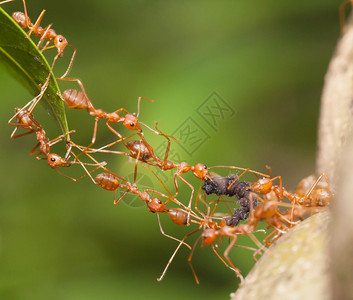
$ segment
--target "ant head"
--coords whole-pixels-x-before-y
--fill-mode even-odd
[[[155,213],[156,212],[167,212],[168,210],[168,209],[165,205],[161,200],[157,198],[154,198],[148,202],[146,202],[147,204],[147,206],[151,212]]]
[[[63,159],[63,158],[58,155],[54,153],[49,153],[47,157],[47,161],[48,165],[52,168],[56,168],[58,167],[67,165],[67,161]]]
[[[55,46],[58,50],[58,54],[59,52],[62,57],[62,55],[64,50],[68,44],[67,40],[64,36],[60,35],[56,35],[58,36],[55,36],[54,41]]]
[[[197,163],[192,169],[193,174],[198,178],[203,180],[207,178],[207,179],[210,178],[208,174],[208,167],[205,165],[201,163]]]
[[[141,129],[139,124],[137,116],[135,114],[131,114],[130,113],[126,114],[123,121],[123,125],[128,129],[133,130],[139,130]]]
[[[213,244],[216,239],[218,235],[218,233],[215,229],[211,228],[207,229],[202,233],[202,239],[203,245],[208,245]]]

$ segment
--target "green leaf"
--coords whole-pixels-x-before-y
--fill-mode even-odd
[[[32,40],[26,37],[26,34],[0,6],[0,64],[22,85],[35,97],[41,92],[40,85],[44,84],[49,74],[51,68],[42,53],[36,47]],[[62,132],[68,133],[68,126],[63,102],[57,94],[60,91],[53,73],[52,72],[48,87],[45,92],[43,98],[39,101],[45,103],[49,112],[57,121]]]

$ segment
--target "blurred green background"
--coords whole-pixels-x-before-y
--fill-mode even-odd
[[[155,100],[154,103],[141,102],[140,120],[151,126],[157,121],[164,132],[172,134],[191,120],[206,138],[195,149],[172,144],[173,155],[191,164],[202,162],[208,165],[234,165],[266,172],[265,165],[272,166],[273,175],[282,175],[286,188],[293,189],[301,178],[314,172],[319,101],[326,70],[340,33],[338,11],[339,1],[320,0],[304,1],[116,1],[109,0],[43,1],[32,0],[27,3],[30,18],[34,21],[43,8],[47,10],[42,25],[52,23],[57,33],[63,34],[78,51],[70,76],[82,79],[89,97],[96,106],[110,112],[121,107],[135,113],[139,96]],[[13,79],[1,70],[1,154],[2,160],[0,226],[0,299],[162,299],[200,299],[204,297],[227,299],[237,285],[234,273],[225,267],[209,248],[196,248],[193,263],[201,283],[197,286],[187,262],[189,252],[181,248],[163,281],[156,281],[177,244],[160,233],[156,217],[137,201],[129,199],[113,207],[113,194],[93,185],[87,178],[75,183],[61,176],[41,161],[27,155],[35,144],[33,135],[10,141],[11,127],[5,123],[13,114],[15,107],[24,105],[32,96]],[[83,111],[68,111],[69,128],[78,130],[72,139],[87,145],[92,137],[93,120]],[[229,109],[213,128],[196,112],[215,91]],[[125,176],[133,173],[133,164],[127,163],[124,157],[101,156],[114,171]],[[232,249],[232,259],[245,275],[253,265],[252,252]],[[60,133],[57,126],[41,106],[33,113],[52,139]],[[192,228],[178,228],[164,216],[160,216],[166,233],[180,238]],[[101,121],[96,145],[104,145],[113,139]],[[55,67],[55,73],[59,75],[64,72],[72,50],[68,48]],[[9,13],[23,8],[20,0],[2,6]],[[147,138],[155,148],[163,141],[148,134]],[[190,189],[181,185],[181,199],[190,197]],[[74,176],[82,173],[81,169],[61,170]],[[61,89],[78,87],[64,82]],[[58,145],[56,152],[63,154],[63,145]],[[231,170],[219,169],[219,173],[227,175]],[[165,193],[159,185],[153,187]],[[243,238],[240,243],[252,243]],[[53,57],[54,50],[46,56]]]

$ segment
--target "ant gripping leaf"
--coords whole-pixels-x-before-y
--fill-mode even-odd
[[[45,83],[51,69],[47,61],[41,52],[36,47],[36,46],[30,38],[26,38],[27,35],[5,11],[0,6],[0,65],[4,67],[6,71],[10,74],[34,96],[37,96],[41,91],[41,85]],[[64,105],[58,94],[59,88],[53,74],[51,74],[51,78],[43,96],[44,101],[49,111],[57,121],[62,132],[64,133],[68,132],[68,128]]]

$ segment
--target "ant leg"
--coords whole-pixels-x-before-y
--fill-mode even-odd
[[[259,249],[264,246],[260,243],[260,242],[252,232],[249,232],[247,235],[250,237]]]
[[[45,39],[48,33],[51,28],[52,24],[49,24],[44,30],[44,31],[37,45],[37,48],[39,51],[40,47],[40,46]],[[47,42],[43,48],[42,48],[41,52],[45,51],[42,49],[46,49],[50,42],[51,41],[47,41]]]
[[[72,131],[68,131],[68,132],[61,135],[60,135],[49,142],[49,145],[52,146],[61,141],[64,137],[70,135],[68,134],[73,133],[76,131],[74,130],[70,130]]]
[[[86,174],[78,178],[73,178],[61,172],[57,169],[55,169],[59,174],[75,182],[76,182],[81,179],[88,175],[95,184],[97,184],[96,183],[92,177],[91,174],[92,173],[98,169],[102,167],[100,166],[99,166],[94,169],[90,171],[89,171],[85,168],[84,163],[80,162],[78,162],[83,168],[85,170]]]
[[[62,79],[66,77],[70,70],[72,66],[76,53],[77,49],[71,46],[74,50],[74,51],[70,60],[69,66],[68,67],[64,74],[59,78]]]
[[[51,68],[44,84],[39,95],[37,96],[28,103],[33,103],[30,105],[29,112],[32,113],[32,112],[36,106],[43,96],[49,84],[50,80],[50,79],[52,76],[52,72],[55,64],[60,54],[59,52],[54,58]],[[25,106],[26,107],[28,104]]]
[[[78,158],[73,152],[71,152],[75,158],[75,161],[71,163],[74,164],[80,164],[83,169],[85,170],[86,174],[85,174],[79,178],[73,181],[77,181],[84,177],[88,175],[94,184],[96,184],[96,182],[91,175],[91,173],[92,173],[98,169],[101,168],[105,169],[101,163],[96,162],[96,164],[92,164],[82,163]],[[93,165],[98,166],[89,172],[85,166],[86,165]]]
[[[211,247],[213,251],[216,255],[222,262],[226,267],[234,271],[234,269],[225,262],[225,261],[216,250],[214,245],[212,243]]]
[[[167,140],[168,142],[166,150],[164,157],[163,165],[164,167],[167,163],[167,159],[168,157],[171,144],[171,142],[170,138],[172,138],[178,142],[180,141],[176,138],[175,137],[164,134],[162,131],[157,128],[158,122],[155,122],[155,129],[157,130],[158,134],[164,136]]]
[[[156,279],[158,280],[156,281],[161,281],[164,277],[166,273],[166,272],[174,258],[179,249],[185,240],[186,239],[193,234],[200,230],[202,227],[200,226],[199,228],[184,236],[184,237],[179,244],[173,253],[168,262],[160,277]]]
[[[44,38],[47,34],[49,30],[52,25],[52,24],[48,25],[44,30],[45,30],[43,34],[42,35],[42,36],[37,44],[37,46],[36,46],[38,50],[39,50],[42,43],[44,39]],[[41,48],[43,49],[47,47],[50,43],[50,41],[47,41],[45,45]],[[43,51],[41,50],[40,50],[41,52]]]
[[[125,191],[121,197],[116,201],[116,195],[117,189],[115,190],[114,199],[114,205],[118,204],[128,193],[130,191]]]
[[[77,83],[80,87],[85,96],[87,96],[87,95],[84,88],[83,84],[80,79],[72,78],[63,78],[59,77],[61,78],[56,78],[56,80],[67,81],[77,82]]]
[[[7,0],[0,2],[0,5],[10,2],[15,1],[13,0]]]
[[[260,255],[260,256],[264,254],[265,249],[267,249],[265,245],[261,245],[261,247],[254,251],[253,258],[256,263],[258,261],[257,256]]]
[[[157,216],[160,230],[162,234],[162,235],[166,236],[166,237],[174,240],[179,242],[180,243],[184,244],[186,246],[191,250],[192,248],[186,243],[176,238],[165,233],[161,225],[159,214],[157,211]]]
[[[279,197],[279,200],[282,201],[284,196],[284,190],[282,182],[282,180],[281,176],[278,176],[273,178],[269,181],[272,182],[277,179],[279,180],[279,190],[275,189],[274,188],[274,192],[275,192],[277,197]]]
[[[118,113],[122,111],[126,113],[126,114],[130,114],[129,113],[125,108],[119,108],[119,109],[113,112],[114,113]]]
[[[140,138],[140,145],[137,156],[136,155],[135,162],[134,173],[134,177],[133,184],[135,184],[136,183],[137,173],[138,164],[141,153],[141,148],[142,148],[141,146],[142,142]]]
[[[199,281],[193,266],[191,262],[193,254],[195,250],[196,246],[198,242],[202,236],[201,236],[197,238],[193,246],[190,254],[188,258],[188,262],[194,276],[196,283],[199,284]]]
[[[155,100],[146,99],[148,98],[139,97],[138,100],[138,109],[137,118],[139,116],[140,110],[140,103],[142,99],[145,100],[146,100],[153,103],[154,101]]]
[[[27,34],[27,38],[29,38],[31,36],[32,32],[36,32],[43,18],[46,11],[45,9],[44,9],[39,16],[36,21],[34,25],[32,25],[32,27]],[[26,15],[28,19],[27,11],[25,3],[25,0],[23,0],[25,11],[25,17]]]
[[[87,155],[88,148],[89,150],[94,143],[95,143],[96,138],[97,128],[99,119],[97,116],[95,119],[93,134],[91,142],[86,148],[85,146],[85,149],[81,151],[81,152],[77,157],[77,158],[83,154],[86,153]]]
[[[187,210],[187,208],[184,204],[179,201],[171,194],[169,190],[162,181],[152,169],[145,165],[142,167],[148,168],[153,174],[161,184],[167,192],[169,195],[169,197],[166,196],[161,193],[157,192],[158,191],[151,190],[151,191],[156,193],[162,196],[163,197],[168,198],[167,202],[168,201],[170,200],[182,207],[186,210]],[[193,211],[192,213],[195,218],[197,216]]]
[[[138,133],[134,133],[128,136],[123,138],[124,137],[120,136],[120,139],[108,144],[97,149],[89,148],[91,149],[86,152],[91,153],[100,152],[104,153],[121,154],[132,157],[130,155],[124,152],[110,150],[106,150],[104,149],[109,148],[120,142],[123,142],[124,144],[124,140],[129,138],[137,134]],[[113,129],[114,131],[112,132],[117,133],[114,129]],[[109,126],[108,127],[109,129]],[[125,145],[126,147],[126,144]]]
[[[105,167],[106,163],[107,162],[100,163],[95,159],[89,153],[85,153],[85,155],[89,157],[95,164],[91,164],[94,165],[99,165],[99,168],[101,168],[107,172],[118,178],[126,183],[127,183],[127,180],[119,175],[113,172]],[[69,142],[73,144],[73,146],[74,146],[81,150],[84,147],[81,147],[75,144],[71,141]],[[77,163],[76,161],[75,163]],[[86,165],[88,165],[87,163]]]
[[[191,194],[188,206],[185,208],[188,212],[189,213],[188,218],[188,226],[189,224],[190,219],[191,205],[194,193],[194,187],[187,181],[177,172],[174,176],[174,184],[176,189],[176,193],[173,197],[175,198],[178,194],[179,193],[178,188],[178,186],[176,178],[178,176],[180,179],[182,181],[187,185],[189,186],[191,190]]]
[[[244,279],[240,272],[240,271],[234,264],[231,260],[229,256],[229,253],[230,251],[234,246],[237,240],[237,236],[235,235],[230,243],[226,249],[224,253],[224,257],[225,257],[229,264],[233,269],[236,275],[240,280],[240,285],[242,285],[244,281]]]
[[[16,132],[19,126],[20,128],[20,126],[24,124],[18,124],[17,126],[12,133],[10,137],[11,139],[15,139],[26,135],[31,134],[37,131],[37,130],[30,129],[30,131],[23,133],[22,134],[14,135]],[[10,125],[15,125],[14,123],[10,123]]]
[[[29,154],[29,155],[33,155],[36,151],[36,149],[40,146],[40,142],[38,142],[34,148],[33,148]],[[39,156],[41,153],[37,156],[37,159],[40,159]]]
[[[202,180],[200,180],[200,183],[198,192],[195,200],[195,204],[194,207],[197,212],[202,216],[205,218],[206,218],[205,214],[198,209],[198,202],[199,198],[200,200],[204,205],[204,209],[205,211],[207,207],[207,214],[210,218],[212,217],[214,212],[218,205],[218,202],[215,206],[210,215],[210,208],[209,204],[207,204],[205,200],[201,198],[201,194],[200,196],[201,190],[201,186]],[[205,196],[205,193],[204,194]]]
[[[279,233],[275,230],[273,230],[269,235],[264,238],[263,243],[267,245],[271,245],[272,243],[273,242],[268,242],[269,239],[274,235],[278,234]]]
[[[209,169],[216,168],[227,168],[239,170],[246,171],[246,172],[249,171],[255,175],[260,175],[260,176],[268,178],[269,176],[269,175],[258,172],[253,170],[249,168],[244,168],[232,166],[212,166],[214,167],[209,167]]]
[[[322,189],[315,189],[318,185],[323,177],[325,180],[327,184],[327,188],[323,189],[326,190],[328,190],[328,195],[324,194],[323,196],[321,195],[318,196],[319,198],[319,201],[318,200],[318,199],[315,199],[315,202],[318,202],[320,201],[320,198],[327,202],[327,197],[330,198],[332,197],[332,194],[329,182],[327,177],[325,173],[322,173],[315,182],[306,194],[301,200],[300,198],[299,204],[304,205],[306,201],[312,197],[314,192]],[[312,205],[312,201],[310,201],[310,205]]]

